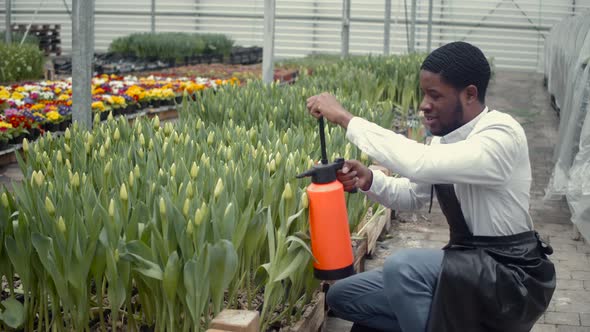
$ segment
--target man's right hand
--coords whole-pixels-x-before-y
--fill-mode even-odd
[[[371,170],[360,162],[356,160],[347,160],[344,164],[343,168],[337,172],[337,177],[339,181],[343,184],[345,191],[349,192],[356,188],[358,188],[364,191],[369,190],[372,184],[373,174]]]

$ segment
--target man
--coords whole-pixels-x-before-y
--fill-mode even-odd
[[[420,109],[424,114],[424,124],[435,137],[431,145],[423,145],[353,115],[346,111],[332,95],[324,94],[308,98],[307,106],[312,116],[324,118],[345,128],[347,139],[382,165],[403,177],[397,179],[384,176],[381,172],[373,172],[356,160],[347,161],[338,177],[347,191],[358,188],[371,199],[393,209],[402,210],[420,209],[435,193],[450,227],[450,243],[442,249],[411,249],[401,250],[387,259],[382,269],[361,273],[335,283],[327,293],[327,302],[337,316],[355,322],[352,331],[455,332],[497,331],[508,332],[528,332],[547,307],[555,288],[555,268],[546,256],[553,251],[539,239],[528,212],[531,171],[526,137],[522,127],[509,115],[489,109],[485,104],[485,96],[490,76],[490,66],[483,53],[475,46],[462,42],[455,42],[443,46],[431,53],[421,65],[420,86],[424,96]]]

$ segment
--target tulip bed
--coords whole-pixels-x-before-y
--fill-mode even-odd
[[[310,180],[295,180],[295,175],[312,166],[320,157],[317,122],[307,114],[304,103],[307,97],[327,90],[337,94],[345,107],[355,114],[389,127],[395,118],[407,112],[400,110],[405,90],[416,91],[416,86],[401,85],[378,93],[371,89],[387,82],[387,76],[381,72],[391,58],[341,61],[316,68],[313,76],[304,75],[292,86],[266,85],[255,81],[244,87],[225,85],[216,93],[211,89],[202,90],[194,102],[186,98],[179,109],[179,120],[173,124],[140,118],[131,125],[122,117],[101,122],[97,113],[92,131],[83,131],[75,124],[60,137],[47,134],[34,144],[24,141],[19,164],[27,180],[13,185],[12,191],[0,190],[0,273],[9,285],[0,294],[0,329],[21,328],[28,331],[115,330],[121,326],[130,331],[150,326],[156,331],[204,331],[211,319],[224,308],[243,308],[261,311],[261,331],[277,330],[298,320],[319,284],[313,277],[308,232],[305,187]],[[330,159],[340,156],[368,161],[358,150],[346,141],[344,129],[329,125],[326,134]],[[349,221],[353,230],[369,207],[361,194],[347,194]],[[403,71],[418,73],[419,61],[407,61]]]

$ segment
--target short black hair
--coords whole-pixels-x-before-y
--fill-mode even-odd
[[[421,69],[437,74],[440,74],[444,82],[459,90],[471,85],[477,86],[478,91],[478,99],[481,103],[485,103],[485,97],[487,88],[491,75],[491,71],[489,63],[481,50],[475,46],[465,42],[451,42],[435,50],[427,56],[422,64]]]

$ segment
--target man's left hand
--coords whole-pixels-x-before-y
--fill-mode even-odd
[[[307,108],[311,115],[317,118],[322,116],[329,121],[345,128],[347,128],[348,124],[353,117],[353,115],[344,109],[334,96],[328,93],[322,93],[322,94],[311,97],[307,99]]]

